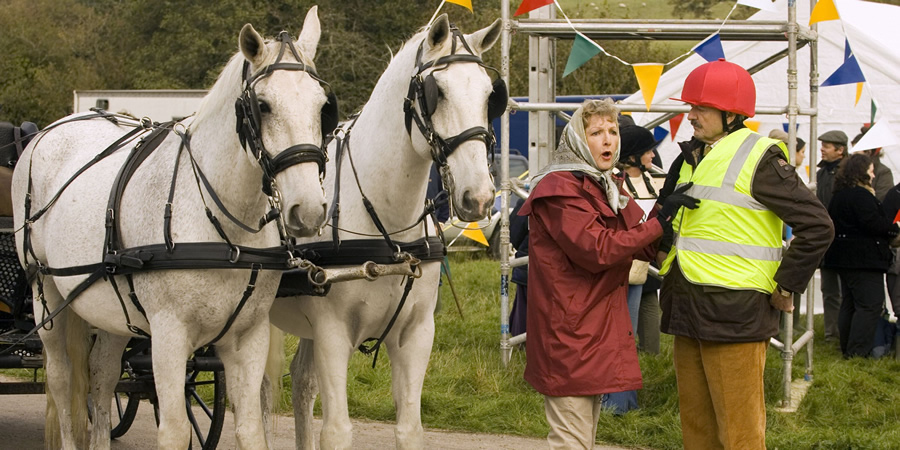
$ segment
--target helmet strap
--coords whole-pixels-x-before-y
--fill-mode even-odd
[[[746,127],[744,124],[744,120],[746,120],[746,117],[739,114],[733,113],[735,116],[733,122],[730,124],[728,123],[727,118],[729,113],[726,111],[720,111],[722,119],[723,129],[725,131],[729,134],[733,133],[741,129]]]

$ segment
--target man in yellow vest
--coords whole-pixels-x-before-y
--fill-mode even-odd
[[[659,272],[665,276],[661,290],[662,332],[674,335],[674,353],[684,445],[685,449],[765,449],[765,412],[763,377],[768,339],[778,334],[780,313],[793,311],[792,293],[804,291],[833,237],[833,227],[826,209],[796,175],[783,142],[751,132],[742,122],[755,114],[756,90],[749,72],[735,64],[720,60],[699,66],[687,77],[679,100],[692,105],[688,118],[694,129],[694,139],[680,144],[682,153],[672,165],[663,195],[686,188],[685,194],[702,200],[696,209],[681,208],[672,220],[671,246]],[[785,223],[791,226],[795,237],[788,249],[783,251],[782,230]]]

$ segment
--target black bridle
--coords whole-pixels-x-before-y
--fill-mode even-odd
[[[411,134],[411,125],[414,120],[417,127],[430,146],[433,160],[439,167],[442,181],[450,190],[454,186],[447,159],[461,144],[469,140],[476,139],[483,141],[488,154],[492,154],[495,142],[495,138],[491,122],[505,112],[508,101],[508,92],[506,84],[496,69],[485,64],[481,58],[472,51],[458,28],[451,25],[451,39],[452,45],[450,54],[428,62],[422,62],[424,40],[419,46],[416,57],[417,72],[411,77],[408,93],[404,102],[405,122],[408,134]],[[473,62],[498,75],[488,100],[488,127],[476,126],[465,130],[455,136],[444,138],[436,133],[432,120],[438,101],[439,89],[433,75],[436,71],[445,70],[454,62]],[[468,53],[456,54],[458,40]],[[429,68],[436,68],[426,75],[422,75]]]
[[[324,177],[327,154],[324,137],[336,127],[338,118],[337,100],[328,83],[319,78],[314,68],[301,62],[293,63],[281,61],[288,48],[298,62],[302,60],[289,33],[283,30],[276,38],[281,44],[276,61],[251,75],[249,62],[245,60],[243,68],[244,87],[241,95],[235,102],[236,120],[236,128],[242,147],[251,153],[260,164],[263,172],[262,191],[271,197],[276,175],[294,165],[306,162],[314,162],[318,164],[320,177]],[[328,91],[327,95],[328,99],[321,112],[322,139],[318,145],[306,143],[291,146],[273,157],[262,141],[262,124],[261,113],[255,89],[256,84],[278,70],[305,71]]]

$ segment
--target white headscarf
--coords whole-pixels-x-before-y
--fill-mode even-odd
[[[580,106],[575,112],[563,131],[559,144],[553,154],[549,165],[543,168],[532,180],[532,191],[548,173],[564,171],[573,172],[578,171],[584,173],[594,179],[605,189],[608,202],[614,213],[618,214],[619,210],[627,205],[629,197],[620,193],[612,175],[612,169],[619,160],[621,140],[618,140],[614,154],[612,167],[605,171],[599,169],[591,153],[587,143],[583,120],[583,106]]]

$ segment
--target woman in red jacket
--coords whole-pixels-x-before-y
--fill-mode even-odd
[[[575,113],[565,129],[550,164],[534,178],[530,195],[518,214],[529,216],[529,259],[526,358],[525,379],[539,392],[545,395],[545,411],[550,428],[548,439],[551,448],[593,448],[602,394],[640,389],[642,382],[626,298],[629,270],[634,257],[648,260],[655,255],[657,241],[680,206],[696,207],[698,201],[677,191],[668,197],[654,220],[641,223],[643,211],[614,180],[611,170],[617,161],[620,148],[616,106],[610,101],[587,100]]]

